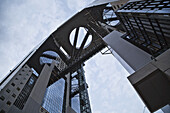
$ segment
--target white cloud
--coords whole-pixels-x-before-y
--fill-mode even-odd
[[[95,0],[67,0],[67,4],[69,8],[75,10],[80,11],[80,9],[82,9],[88,5],[89,4],[93,2]]]
[[[143,112],[143,107],[144,107],[143,103],[142,103],[132,87],[126,77],[129,75],[116,59],[111,55],[102,56],[101,54],[97,54],[97,55],[93,57],[93,58],[86,62],[85,70],[86,72],[87,82],[89,85],[89,93],[92,105],[92,110],[93,112],[100,111],[103,113],[138,113],[139,111]]]
[[[0,57],[0,63],[4,65],[0,67],[0,77],[4,76],[11,69],[23,58],[27,55],[29,51],[33,48],[41,41],[48,36],[60,25],[72,14],[70,13],[68,14],[69,10],[68,8],[64,8],[64,3],[63,1],[45,0],[25,0],[23,3],[22,0],[14,0],[12,1],[1,1],[0,9],[0,52],[1,56]]]

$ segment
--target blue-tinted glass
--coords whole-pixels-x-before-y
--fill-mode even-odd
[[[50,64],[51,64],[53,60],[45,57],[40,57],[40,64],[47,64],[45,63]]]
[[[80,113],[80,107],[79,94],[78,94],[71,99],[71,104],[72,102],[71,107],[77,112],[75,113]]]
[[[63,79],[61,79],[59,80],[47,88],[46,93],[44,98],[42,107],[43,107],[50,113],[62,113],[63,101],[64,94],[65,80]]]
[[[60,57],[56,52],[52,51],[47,51],[42,53],[45,55],[49,55],[55,57],[59,57],[60,59]]]

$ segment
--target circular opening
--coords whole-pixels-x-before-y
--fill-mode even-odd
[[[52,51],[47,51],[43,52],[43,53],[40,58],[40,63],[41,65],[46,64],[51,64],[54,59],[56,62],[60,62],[55,60],[57,59],[55,58],[60,58],[60,57],[56,52]]]
[[[76,28],[71,32],[70,37],[69,39],[72,46],[78,49],[83,48],[84,49],[88,47],[92,41],[92,35],[89,33],[87,28],[81,27],[77,27],[79,28]]]

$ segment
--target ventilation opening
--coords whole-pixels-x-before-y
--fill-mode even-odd
[[[17,87],[17,90],[20,91],[20,89],[21,88]]]
[[[11,102],[9,101],[8,100],[6,104],[9,106],[11,105]]]
[[[4,98],[6,97],[2,96],[1,95],[0,100],[4,101],[6,99]]]
[[[71,45],[77,49],[85,49],[86,48],[91,44],[92,40],[92,36],[89,32],[87,28],[83,27],[78,27],[76,28],[71,32],[69,40],[70,40]]]
[[[29,96],[32,90],[37,79],[37,78],[34,74],[32,75],[31,76],[22,90],[19,95],[16,99],[14,103],[15,106],[21,110],[22,110],[25,104],[26,103]],[[19,89],[20,91],[20,88]]]
[[[60,47],[60,50],[69,58],[70,57],[63,47]]]
[[[10,90],[8,89],[5,91],[8,93],[10,93]]]
[[[15,78],[15,80],[18,80],[18,78]]]
[[[14,94],[12,94],[12,97],[15,98],[17,96]]]
[[[15,84],[14,83],[11,84],[14,88]]]
[[[23,82],[20,82],[20,84],[23,84]]]

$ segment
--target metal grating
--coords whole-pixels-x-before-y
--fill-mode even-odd
[[[168,0],[143,0],[145,1],[130,2],[120,9],[121,11],[121,9],[126,10],[133,10],[131,9],[139,10],[148,9],[152,9],[150,10],[156,9],[160,10],[166,8],[170,8],[170,1]]]
[[[103,22],[107,24],[107,25],[114,26],[116,22],[114,21],[118,20],[116,15],[115,14],[113,9],[111,5],[110,4],[106,5],[106,6],[103,11]]]
[[[163,6],[167,6],[164,8],[168,8],[169,0],[149,0],[145,1],[133,2],[127,4],[119,10],[116,13],[124,28],[127,34],[123,36],[124,39],[130,42],[149,53],[150,54],[155,57],[157,56],[168,49],[170,46],[170,31],[169,33],[170,27],[170,22],[169,24],[170,18],[170,12],[165,14],[157,13],[142,13],[144,12],[142,9],[147,8],[148,5],[153,4],[160,3],[158,6],[163,3],[166,4]],[[138,4],[140,7],[139,3],[145,3],[145,7],[140,6],[143,8],[137,7],[141,10],[139,12],[135,12],[134,9],[137,4]],[[126,10],[130,10],[128,12],[124,11]],[[120,10],[123,9],[125,10]]]
[[[82,68],[78,69],[78,72],[79,76],[78,74],[79,84],[78,82],[79,86],[79,90],[80,102],[80,109],[81,113],[91,113],[90,101],[89,100],[87,88],[88,88],[87,83],[85,81],[85,77],[83,68],[81,67]]]
[[[82,65],[81,65],[80,69],[77,70],[77,74],[73,77],[72,76],[71,92],[70,98],[74,99],[77,98],[78,100],[78,102],[76,106],[78,106],[79,103],[80,107],[76,109],[76,112],[85,113],[91,113],[90,100],[89,102],[88,89],[87,91],[88,86],[86,82],[85,77],[84,71]],[[75,103],[71,103],[71,104],[75,109]]]

